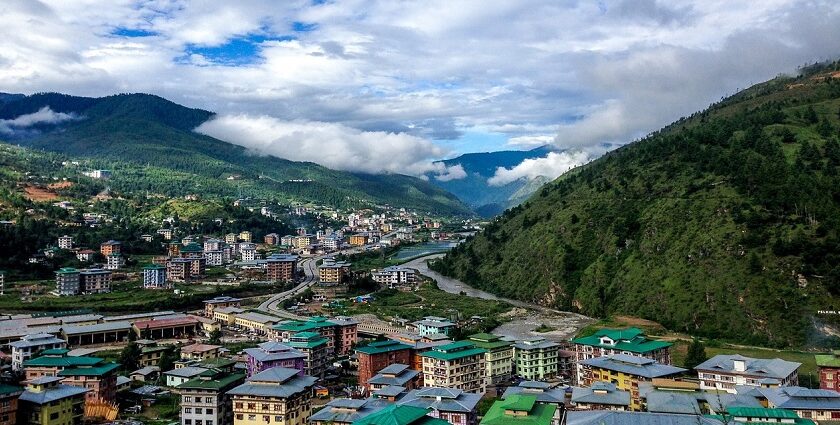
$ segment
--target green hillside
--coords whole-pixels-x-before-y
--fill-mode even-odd
[[[334,171],[312,163],[294,162],[274,157],[253,155],[244,148],[193,132],[194,128],[211,117],[211,112],[183,107],[156,96],[140,94],[120,95],[98,98],[83,98],[51,93],[28,96],[7,96],[0,104],[0,119],[10,119],[35,112],[47,105],[54,111],[75,114],[79,119],[53,126],[41,125],[9,141],[29,147],[98,160],[103,167],[114,170],[113,189],[125,191],[143,191],[170,196],[198,193],[222,196],[237,196],[241,193],[248,196],[291,201],[311,201],[334,206],[356,206],[374,204],[389,204],[439,214],[470,214],[469,209],[453,195],[421,179],[402,175],[374,175]],[[139,175],[135,172],[137,164],[147,166]],[[125,170],[120,169],[125,164],[132,165]]]
[[[838,338],[826,336],[839,328],[837,316],[819,314],[819,310],[840,310],[840,106],[840,66],[833,64],[814,66],[798,77],[781,77],[753,87],[641,140],[616,150],[544,187],[524,204],[505,212],[474,238],[434,264],[435,269],[480,288],[509,297],[523,299],[599,317],[622,314],[654,320],[672,329],[696,335],[771,346],[838,345]]]

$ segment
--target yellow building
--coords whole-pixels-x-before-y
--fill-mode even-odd
[[[254,332],[263,335],[267,335],[271,331],[273,326],[277,324],[280,320],[278,318],[254,312],[247,312],[245,313],[237,314],[234,319],[233,325],[243,330]]]
[[[656,378],[674,377],[687,371],[686,369],[658,363],[650,359],[631,355],[617,354],[613,355],[583,360],[580,363],[583,368],[583,386],[591,386],[596,382],[609,382],[615,384],[617,389],[629,392],[631,396],[630,410],[639,411],[643,410],[639,391],[639,382],[650,382]]]
[[[363,246],[367,244],[368,242],[368,235],[364,234],[356,234],[350,236],[349,241],[350,245],[355,246]]]
[[[300,370],[280,367],[268,369],[250,377],[244,384],[232,389],[228,393],[232,400],[234,425],[263,425],[267,424],[286,425],[306,425],[311,414],[311,399],[316,378],[308,376],[300,376]]]
[[[486,371],[485,356],[486,350],[476,347],[473,343],[466,341],[460,341],[435,347],[421,354],[423,367],[423,386],[428,387],[438,387],[458,389],[473,393],[484,393],[486,389]]]
[[[319,280],[321,283],[334,284],[338,284],[343,282],[345,276],[349,274],[351,264],[347,262],[338,262],[332,259],[325,259],[318,269],[319,271]]]
[[[477,347],[486,350],[485,357],[487,386],[489,386],[508,381],[512,376],[514,360],[514,348],[512,342],[503,340],[498,336],[486,333],[481,333],[468,336],[468,341],[472,343]]]
[[[212,317],[215,322],[221,323],[227,326],[233,325],[237,314],[245,313],[243,309],[236,307],[224,307],[222,308],[218,308],[213,311],[213,315]]]
[[[18,422],[36,425],[81,425],[83,421],[86,389],[74,386],[61,384],[62,377],[44,377],[31,380],[26,390],[21,394],[19,401]]]
[[[243,231],[238,234],[238,238],[240,241],[247,242],[252,242],[252,238],[253,236],[251,232],[249,231]]]

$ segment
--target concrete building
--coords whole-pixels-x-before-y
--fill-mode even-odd
[[[29,382],[26,389],[19,397],[18,422],[33,425],[83,425],[83,420],[86,389],[68,385],[62,384],[62,379],[58,377],[42,377]]]
[[[187,425],[210,424],[219,425],[233,423],[232,403],[228,392],[242,383],[245,378],[245,374],[235,373],[228,373],[211,370],[177,386],[177,391],[181,397],[181,406],[180,425]]]
[[[210,250],[212,251],[205,250],[204,254],[207,266],[221,266],[225,264],[225,256],[223,250]]]
[[[85,397],[87,403],[103,402],[112,403],[116,402],[116,372],[120,365],[113,362],[109,362],[97,357],[79,356],[69,356],[66,349],[44,351],[42,356],[28,360],[24,364],[26,379],[30,381],[45,377],[59,377],[65,384],[87,389]]]
[[[555,416],[556,406],[549,404],[536,403],[536,397],[528,395],[513,395],[503,400],[494,402],[479,424],[484,425],[514,425],[518,424],[527,425],[551,425]]]
[[[108,255],[115,254],[121,254],[121,243],[114,240],[110,240],[105,242],[100,245],[100,252],[103,256],[107,257]]]
[[[228,392],[232,399],[234,419],[232,424],[239,425],[275,424],[284,425],[302,425],[307,424],[311,415],[311,401],[314,385],[317,379],[310,376],[300,376],[298,370],[276,367],[263,371],[248,378],[245,383],[238,386]]]
[[[56,288],[55,293],[60,296],[68,296],[77,295],[80,290],[80,274],[78,270],[74,268],[62,268],[55,272],[56,280]]]
[[[39,333],[24,336],[21,340],[10,343],[12,362],[12,370],[17,371],[23,370],[24,363],[35,355],[45,350],[62,349],[66,349],[67,345],[65,340],[58,338],[51,334]]]
[[[246,262],[249,261],[255,261],[257,257],[256,252],[256,245],[252,243],[247,242],[239,243],[239,255],[240,261]]]
[[[419,336],[426,336],[434,334],[450,335],[449,334],[457,325],[445,318],[434,316],[427,316],[422,320],[414,322],[413,324],[417,329]]]
[[[540,338],[530,339],[519,342],[514,345],[515,353],[515,374],[527,380],[545,380],[553,378],[557,376],[559,369],[559,358],[558,354],[560,346],[557,343]]]
[[[24,390],[23,388],[15,385],[0,384],[0,425],[16,425],[18,421],[17,412],[18,414],[18,401]]]
[[[264,236],[264,243],[267,245],[278,245],[280,241],[280,236],[276,233],[269,233]]]
[[[170,289],[173,287],[172,283],[167,281],[167,277],[166,268],[162,266],[154,264],[145,266],[143,270],[143,284],[145,289]]]
[[[336,355],[342,356],[350,354],[358,341],[358,322],[353,318],[345,316],[339,316],[329,320],[335,326],[334,335],[334,346]]]
[[[244,242],[248,242],[248,243],[252,242],[253,235],[252,232],[245,230],[246,231],[241,231],[238,235],[238,240]]]
[[[211,251],[220,251],[224,245],[224,243],[221,239],[211,238],[207,239],[203,242],[203,249],[205,253]]]
[[[302,332],[293,335],[286,344],[304,353],[306,357],[304,360],[305,374],[317,377],[323,377],[331,354],[327,344],[327,339],[320,336],[320,334],[312,332]]]
[[[198,335],[200,331],[200,322],[193,317],[182,317],[168,318],[153,320],[145,320],[135,321],[132,326],[137,336],[142,338],[159,339],[185,338]]]
[[[163,376],[165,380],[165,385],[169,387],[176,387],[197,377],[202,374],[207,373],[210,369],[196,366],[184,366],[163,372]]]
[[[401,286],[410,286],[416,283],[416,272],[412,269],[406,267],[396,266],[392,266],[379,270],[375,270],[371,272],[373,280],[382,285],[389,288],[393,288]]]
[[[216,358],[219,356],[223,347],[219,345],[196,343],[184,346],[180,348],[181,357],[182,359],[191,360],[202,360]]]
[[[268,335],[272,328],[281,320],[274,316],[271,316],[255,312],[246,312],[244,313],[236,314],[234,318],[233,326],[243,330],[253,332],[259,335]]]
[[[617,354],[633,355],[651,359],[658,363],[667,365],[671,365],[670,352],[671,343],[649,339],[639,328],[630,328],[622,329],[601,329],[589,336],[572,340],[578,366],[575,372],[575,382],[579,382],[582,378],[582,369],[579,365],[581,361],[594,358]]]
[[[628,391],[631,396],[631,402],[630,409],[636,411],[642,410],[641,398],[639,392],[639,384],[643,382],[650,382],[654,379],[674,377],[682,374],[688,370],[682,368],[660,364],[651,359],[636,356],[620,354],[582,360],[581,365],[583,369],[583,380],[581,384],[585,386],[591,386],[596,382],[609,382],[615,384],[618,390]]]
[[[835,391],[840,391],[840,350],[836,350],[829,354],[821,354],[815,355],[815,361],[819,371],[820,388],[823,389]]]
[[[412,354],[412,347],[406,344],[392,340],[374,342],[362,347],[359,347],[355,349],[359,364],[358,368],[359,380],[359,385],[363,386],[367,386],[368,380],[382,369],[393,364],[411,364]]]
[[[382,410],[392,405],[389,401],[377,398],[359,399],[337,398],[327,403],[322,409],[312,415],[309,420],[312,425],[350,425],[357,421]]]
[[[396,402],[401,406],[410,406],[429,410],[428,416],[446,421],[451,424],[468,425],[475,425],[477,421],[477,406],[483,395],[472,393],[468,393],[458,389],[433,387],[431,388],[420,388],[410,391]]]
[[[763,388],[750,387],[747,389],[739,388],[738,395],[755,397],[760,404],[772,409],[782,409],[793,412],[800,418],[816,421],[821,424],[826,423],[834,423],[840,419],[840,393],[830,390],[814,389],[793,386],[789,387]]]
[[[629,410],[631,402],[631,394],[627,391],[618,390],[615,384],[607,382],[596,382],[590,387],[574,387],[571,396],[571,404],[575,409],[586,410],[618,410],[622,411]]]
[[[214,309],[221,308],[230,307],[241,308],[242,299],[226,296],[220,296],[204,301],[204,313],[205,317],[214,317]]]
[[[6,272],[2,270],[0,270],[0,295],[4,295],[5,293],[5,280]]]
[[[526,395],[535,397],[537,402],[541,404],[552,405],[556,407],[552,422],[552,425],[561,425],[566,403],[566,387],[556,387],[549,383],[537,381],[522,381],[516,386],[508,387],[501,398],[506,399],[512,396],[517,395]]]
[[[467,392],[482,393],[486,390],[486,371],[485,356],[486,350],[479,348],[467,341],[460,341],[436,347],[422,354],[423,362],[423,386],[428,387],[439,387],[460,389]]]
[[[79,281],[80,291],[85,294],[107,293],[111,292],[112,274],[110,270],[96,269],[84,269],[79,271]]]
[[[117,270],[124,266],[125,262],[124,257],[119,253],[115,253],[106,256],[106,260],[105,269],[110,270]]]
[[[369,379],[367,383],[370,391],[373,392],[391,386],[396,386],[401,387],[407,390],[411,390],[417,388],[421,377],[419,371],[410,369],[408,365],[404,364],[393,364],[382,369],[375,375]]]
[[[480,333],[468,336],[468,341],[472,343],[477,347],[485,350],[486,377],[488,386],[504,383],[510,380],[513,374],[514,354],[513,342],[503,340],[498,336],[486,333]]]
[[[337,317],[333,319],[328,319],[321,316],[313,316],[304,321],[296,320],[283,322],[273,327],[273,336],[281,341],[288,341],[294,333],[305,332],[315,332],[319,334],[327,340],[327,344],[331,354],[338,355],[344,355],[350,353],[357,340],[357,322],[349,317]]]
[[[69,236],[65,235],[58,237],[58,241],[57,244],[60,249],[69,250],[73,248],[73,238]]]
[[[354,234],[349,237],[349,244],[352,246],[363,246],[367,244],[370,236],[366,233],[361,233],[359,234]]]
[[[298,370],[301,376],[305,375],[306,365],[306,354],[301,351],[279,342],[264,342],[253,348],[249,348],[245,349],[247,373],[249,377],[268,369],[279,367]]]
[[[297,273],[297,269],[298,257],[294,255],[275,254],[268,257],[266,263],[266,278],[269,280],[283,282],[291,282],[295,280]]]
[[[66,325],[61,327],[61,332],[69,347],[76,347],[88,345],[103,344],[122,342],[128,338],[129,332],[133,332],[131,327],[131,323],[127,321],[110,321],[110,322],[86,325]]]
[[[351,263],[342,261],[336,261],[333,259],[329,258],[323,260],[323,263],[318,267],[319,275],[319,282],[322,284],[339,284],[345,281],[345,277],[349,275]]]
[[[717,355],[695,367],[700,381],[700,388],[704,390],[722,390],[732,393],[736,393],[736,386],[771,387],[798,386],[798,370],[801,364],[780,359],[760,359],[741,356],[737,355]]]

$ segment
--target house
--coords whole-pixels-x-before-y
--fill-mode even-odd
[[[367,387],[367,381],[382,369],[393,364],[410,364],[412,356],[412,347],[406,344],[392,340],[373,342],[367,345],[355,349],[359,364],[358,368],[359,380],[359,385]]]
[[[452,425],[447,421],[427,416],[428,410],[411,406],[403,405],[391,405],[365,417],[352,422],[352,425],[381,425],[388,424],[411,425]]]
[[[508,387],[501,398],[506,399],[512,396],[517,395],[528,395],[536,397],[537,402],[543,404],[549,404],[556,407],[552,423],[552,425],[561,425],[564,411],[565,411],[566,387],[555,387],[548,383],[537,381],[522,381],[516,386]]]
[[[233,307],[240,308],[242,299],[226,296],[215,297],[215,298],[204,301],[204,315],[207,317],[214,317],[213,313],[215,308]]]
[[[0,384],[0,425],[17,425],[18,401],[24,390],[23,388],[15,385]]]
[[[171,289],[173,285],[167,281],[167,277],[166,268],[162,266],[154,264],[144,266],[143,273],[143,286],[147,289]]]
[[[582,379],[582,372],[581,361],[593,358],[617,354],[633,355],[648,358],[665,365],[671,365],[670,350],[672,344],[667,342],[652,340],[647,337],[641,329],[631,327],[624,329],[600,329],[590,336],[578,338],[572,340],[578,366],[574,376],[575,382],[580,383]]]
[[[736,393],[736,386],[741,385],[761,387],[798,386],[798,370],[801,364],[780,359],[763,359],[751,358],[735,354],[736,355],[717,355],[695,367],[697,371],[701,389],[709,390],[718,389],[732,393]]]
[[[400,286],[410,286],[416,283],[416,273],[414,269],[398,266],[392,266],[379,270],[372,270],[371,275],[374,281],[388,288],[394,288]]]
[[[77,259],[81,262],[91,262],[94,260],[96,253],[97,252],[89,249],[83,249],[78,251],[77,250],[76,255]]]
[[[414,322],[413,324],[417,329],[420,336],[425,336],[435,334],[449,335],[452,330],[456,327],[455,323],[441,317],[431,316],[427,316],[422,320]]]
[[[100,245],[100,252],[103,256],[107,257],[108,255],[115,254],[121,254],[121,243],[117,241],[113,240],[108,241],[104,242]]]
[[[12,366],[12,370],[17,371],[22,370],[25,362],[30,359],[35,355],[45,350],[66,349],[67,345],[66,341],[51,334],[42,333],[26,335],[21,339],[8,344],[11,348]]]
[[[819,370],[820,388],[835,391],[840,391],[840,350],[836,350],[829,354],[821,354],[815,355],[816,364]]]
[[[553,378],[557,376],[559,369],[559,344],[542,338],[535,338],[517,342],[514,346],[514,366],[516,375],[527,380],[544,380]]]
[[[252,376],[267,369],[277,367],[281,367],[298,370],[300,375],[303,376],[306,368],[306,355],[301,351],[279,342],[267,342],[259,344],[257,347],[243,350],[246,356],[247,376]]]
[[[631,392],[631,403],[630,408],[635,411],[641,410],[641,399],[639,393],[639,383],[644,382],[650,382],[654,379],[672,377],[682,374],[688,370],[673,366],[660,364],[651,359],[631,355],[618,354],[585,360],[581,362],[583,373],[582,385],[589,386],[596,382],[609,382],[615,384],[617,389]]]
[[[233,423],[232,405],[230,396],[228,392],[242,383],[245,377],[242,373],[228,373],[211,370],[177,386],[177,390],[181,397],[181,423],[196,425],[200,423],[207,424],[228,424]]]
[[[840,420],[840,393],[831,390],[817,389],[789,386],[790,387],[758,388],[751,387],[745,395],[755,396],[761,404],[773,409],[782,409],[795,412],[801,418],[810,419],[820,423]],[[739,387],[739,395],[744,392]]]
[[[219,357],[220,351],[223,347],[219,345],[206,344],[200,343],[195,343],[181,347],[180,351],[182,359],[193,360],[201,360]]]
[[[375,375],[368,380],[367,383],[371,392],[390,386],[398,386],[410,390],[416,388],[420,379],[420,371],[409,369],[409,366],[405,364],[392,364],[382,369]]]
[[[142,382],[155,382],[160,375],[160,368],[157,366],[147,366],[134,371],[129,374],[129,378],[133,381]]]
[[[498,336],[487,333],[480,333],[468,336],[468,341],[472,343],[477,347],[485,350],[485,360],[486,370],[485,374],[488,386],[506,382],[512,378],[514,354],[513,342],[503,340]]]
[[[466,340],[438,346],[422,354],[423,364],[423,385],[427,387],[439,387],[460,389],[467,392],[482,393],[486,391],[486,374],[485,356],[486,350],[479,348]]]
[[[551,404],[536,403],[536,397],[528,395],[513,395],[501,401],[496,401],[485,415],[480,423],[482,425],[513,425],[517,424],[530,425],[552,425],[557,407]]]
[[[263,371],[248,378],[246,382],[229,391],[228,394],[232,399],[234,419],[233,425],[262,423],[267,424],[302,425],[308,423],[311,413],[311,399],[316,378],[311,376],[300,376],[298,370],[276,367]]]
[[[449,423],[463,425],[476,425],[478,413],[477,407],[482,397],[482,394],[470,393],[457,389],[449,388],[431,387],[429,388],[419,388],[411,391],[397,401],[397,405],[417,407],[429,410],[428,416],[448,421]]]
[[[313,425],[349,425],[356,421],[378,412],[392,405],[389,401],[376,398],[362,399],[356,399],[338,398],[330,401],[320,410],[312,415],[308,421]]]
[[[291,347],[303,352],[306,357],[304,360],[305,374],[317,377],[323,377],[331,354],[327,346],[327,340],[317,333],[311,332],[300,332],[292,336],[289,340],[287,344]]]
[[[30,381],[45,377],[59,377],[62,383],[88,389],[85,397],[88,402],[102,401],[107,402],[116,402],[116,371],[120,366],[115,363],[106,361],[102,358],[85,356],[69,356],[66,349],[46,350],[42,356],[28,360],[24,364],[26,380]]]
[[[574,408],[584,410],[629,410],[631,402],[631,395],[629,391],[618,390],[615,384],[608,382],[594,382],[591,387],[572,387],[571,404]]]
[[[61,383],[62,378],[47,376],[30,381],[25,390],[18,399],[18,423],[25,423],[31,425],[81,425],[83,420],[86,389]]]

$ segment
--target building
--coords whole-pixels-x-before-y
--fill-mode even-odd
[[[445,318],[433,316],[427,316],[422,320],[412,323],[417,329],[420,336],[427,336],[433,334],[437,334],[448,335],[456,326],[454,323]]]
[[[33,380],[45,377],[61,377],[62,383],[86,389],[85,400],[90,403],[99,402],[112,403],[116,401],[116,372],[119,367],[116,363],[108,362],[101,358],[82,356],[66,356],[67,350],[52,350],[56,353],[45,351],[41,357],[31,359],[24,363],[27,380]]]
[[[312,245],[314,241],[314,236],[306,234],[295,236],[294,241],[294,247],[298,249],[304,249],[308,248]]]
[[[583,360],[617,354],[633,355],[651,359],[661,364],[671,365],[670,348],[672,344],[667,342],[648,339],[641,329],[631,327],[624,329],[600,329],[590,336],[579,338],[572,340],[576,357],[577,365]],[[578,366],[575,375],[575,382],[579,382],[582,378],[582,368]]]
[[[460,341],[436,347],[422,354],[423,364],[423,386],[428,387],[439,387],[460,389],[467,392],[482,393],[486,391],[486,374],[485,356],[486,350],[479,348],[467,341]]]
[[[517,395],[527,395],[536,397],[537,403],[554,405],[556,408],[553,419],[552,425],[561,425],[566,402],[566,387],[555,387],[548,383],[537,381],[521,381],[518,386],[512,386],[507,388],[502,397],[503,399],[507,399],[512,396]]]
[[[556,411],[556,406],[549,404],[536,403],[536,397],[527,395],[513,395],[503,400],[494,402],[479,424],[484,425],[513,425],[517,424],[530,425],[551,425]]]
[[[256,250],[256,245],[252,243],[247,242],[239,243],[239,257],[240,261],[244,262],[248,262],[255,261],[257,257]]]
[[[300,376],[297,369],[291,369],[276,367],[261,372],[248,378],[246,382],[228,392],[232,399],[234,417],[233,425],[242,425],[273,424],[290,425],[302,425],[308,423],[311,413],[311,401],[314,385],[317,379],[310,376]]]
[[[800,418],[813,420],[819,423],[840,421],[840,393],[830,390],[802,388],[804,387],[788,386],[790,387],[760,388],[749,387],[746,391],[739,387],[738,395],[753,396],[759,401],[760,405],[773,409],[782,409],[795,412]]]
[[[252,242],[252,238],[253,236],[252,232],[246,230],[241,232],[238,235],[238,240],[242,241],[243,242],[248,242],[248,243]]]
[[[627,391],[618,390],[615,384],[608,382],[594,382],[591,387],[573,387],[571,398],[571,403],[574,408],[584,410],[629,410],[631,402],[631,394]]]
[[[58,241],[57,244],[60,249],[69,250],[73,248],[73,238],[69,236],[65,235],[58,237]]]
[[[392,405],[389,401],[376,398],[360,399],[337,398],[330,401],[320,410],[312,415],[309,420],[312,425],[349,425],[356,421],[378,412],[383,409]]]
[[[105,242],[100,245],[100,253],[106,257],[113,254],[121,254],[121,243],[114,240],[110,240]]]
[[[305,375],[306,363],[306,355],[301,351],[279,342],[264,342],[253,348],[249,348],[245,349],[247,373],[249,377],[268,369],[279,367],[298,370],[301,376]]]
[[[107,293],[111,292],[112,275],[110,270],[96,269],[84,269],[79,271],[79,284],[81,292],[85,294]]]
[[[358,358],[358,363],[359,385],[367,387],[367,381],[382,369],[393,364],[411,364],[412,352],[412,347],[397,341],[389,340],[385,341],[373,342],[365,346],[356,348],[356,354]]]
[[[0,295],[4,295],[5,291],[5,278],[6,272],[2,270],[0,270]]]
[[[633,412],[609,410],[584,410],[582,411],[572,411],[567,413],[566,425],[666,425],[719,425],[732,424],[728,421],[725,422],[718,418],[712,417],[705,417],[694,415],[652,413],[644,412]]]
[[[335,340],[334,342],[336,355],[349,355],[353,350],[358,340],[358,323],[354,318],[343,316],[338,316],[329,321],[335,325],[334,336]]]
[[[127,339],[130,332],[132,332],[131,323],[127,321],[113,321],[109,322],[86,325],[65,325],[61,327],[61,334],[67,342],[67,346],[76,347],[88,345],[103,344],[121,342]]]
[[[525,340],[514,344],[515,354],[514,360],[515,374],[527,380],[545,380],[553,378],[557,376],[559,369],[559,344],[542,338],[534,338],[536,339]]]
[[[206,265],[211,266],[222,266],[225,262],[225,258],[224,251],[220,250],[215,250],[209,251],[205,250],[204,254]]]
[[[190,280],[191,276],[191,259],[174,258],[166,263],[166,280],[174,282],[185,282]]]
[[[514,349],[512,342],[503,340],[498,336],[487,333],[481,333],[468,336],[468,341],[472,343],[477,347],[485,350],[486,377],[488,386],[499,384],[509,381],[512,376],[513,371]]]
[[[329,360],[332,354],[328,348],[327,339],[323,338],[320,334],[312,332],[300,332],[292,336],[288,342],[289,346],[303,352],[305,356],[304,363],[305,374],[317,377],[323,377]]]
[[[62,379],[57,377],[43,377],[30,381],[26,389],[19,397],[18,415],[18,423],[25,423],[31,425],[83,425],[85,394],[88,389],[62,384]]]
[[[798,370],[801,364],[780,359],[759,359],[746,357],[737,355],[717,355],[695,367],[697,371],[701,390],[722,390],[732,393],[736,393],[736,386],[770,387],[789,386],[798,386]]]
[[[350,236],[349,239],[349,244],[352,246],[363,246],[367,244],[368,243],[369,235],[366,233],[362,233],[360,234],[355,234]]]
[[[414,269],[398,266],[391,266],[380,270],[375,270],[371,272],[373,280],[382,285],[389,288],[393,288],[399,286],[410,286],[416,283],[416,273]]]
[[[221,351],[223,347],[219,345],[206,344],[200,343],[194,343],[192,344],[181,347],[180,351],[182,359],[191,360],[202,360],[215,358],[219,357]]]
[[[301,332],[317,332],[328,341],[328,348],[332,354],[339,355],[344,355],[350,353],[358,338],[357,327],[357,322],[349,317],[337,317],[333,319],[329,319],[319,316],[315,316],[303,321],[288,321],[280,323],[273,328],[275,336],[282,341],[288,341],[293,334]]]
[[[177,386],[177,391],[181,397],[181,425],[192,425],[207,424],[220,425],[233,423],[232,404],[228,392],[242,383],[245,377],[242,373],[228,373],[211,370]]]
[[[434,387],[435,388],[420,388],[411,391],[397,401],[397,405],[415,407],[429,410],[428,416],[444,420],[452,424],[467,425],[476,425],[477,421],[477,407],[482,397],[482,394],[468,393],[458,389]]]
[[[0,425],[16,425],[17,423],[18,400],[24,389],[18,386],[5,384],[0,384]]]
[[[820,388],[835,391],[840,391],[840,350],[836,350],[829,354],[821,354],[815,355],[816,364],[819,370]]]
[[[672,377],[685,373],[686,369],[660,364],[651,359],[636,356],[621,354],[607,356],[584,360],[580,363],[583,370],[583,380],[581,384],[585,386],[591,386],[596,382],[609,382],[615,384],[617,389],[630,392],[631,396],[631,410],[638,411],[642,410],[641,398],[639,392],[639,384],[643,382],[650,382],[654,379]]]
[[[203,243],[203,249],[205,253],[209,251],[220,251],[225,243],[221,240],[216,238],[206,239]]]
[[[268,257],[266,261],[266,278],[269,280],[283,282],[290,282],[294,281],[297,275],[297,270],[298,256],[290,255],[275,254]]]
[[[156,231],[156,234],[161,235],[164,240],[171,240],[173,237],[173,229],[169,228],[161,228]]]
[[[420,371],[409,369],[409,366],[405,364],[392,364],[382,369],[375,375],[368,380],[367,384],[371,392],[391,386],[396,386],[411,390],[417,387],[420,380]]]
[[[137,335],[142,338],[157,339],[164,339],[183,338],[198,335],[200,328],[200,322],[194,317],[178,317],[153,320],[143,320],[135,321],[132,326]]]
[[[201,374],[208,373],[209,369],[207,368],[195,366],[184,366],[162,373],[165,380],[165,385],[169,387],[176,387],[186,382],[196,378]]]
[[[349,275],[351,263],[342,261],[336,261],[333,259],[328,258],[323,260],[323,263],[318,267],[319,275],[319,282],[322,284],[339,284],[344,282],[345,277]]]
[[[147,289],[171,289],[173,285],[167,281],[167,277],[166,268],[162,266],[154,264],[144,266],[143,273],[143,286]]]
[[[205,317],[214,317],[214,310],[218,308],[233,307],[237,308],[241,308],[241,299],[227,296],[214,297],[215,298],[204,301],[204,313]]]
[[[117,253],[106,255],[106,260],[105,269],[110,270],[117,270],[125,265],[125,261],[121,254]]]
[[[264,243],[268,245],[278,245],[280,241],[280,236],[276,233],[269,233],[264,236]]]
[[[217,323],[221,323],[227,326],[231,326],[235,323],[236,316],[245,312],[246,311],[242,309],[237,307],[221,307],[213,309],[213,313],[212,320]]]
[[[78,270],[74,268],[62,268],[55,272],[56,278],[56,289],[55,293],[60,296],[65,296],[78,295],[80,288],[80,274]]]
[[[58,338],[51,334],[44,333],[25,335],[21,340],[10,343],[12,360],[12,370],[18,371],[23,370],[24,363],[35,355],[45,350],[64,349],[68,346],[65,340]]]
[[[235,314],[234,319],[233,326],[237,327],[240,329],[252,332],[261,335],[267,335],[280,319],[274,316],[271,316],[255,312],[244,312],[246,313]]]

